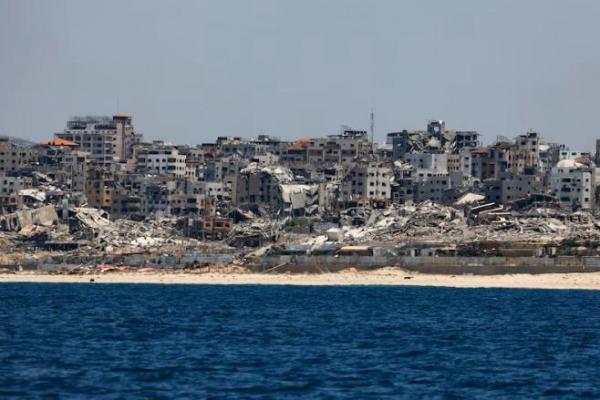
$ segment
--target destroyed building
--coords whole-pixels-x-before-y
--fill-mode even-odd
[[[0,139],[0,227],[9,239],[41,247],[97,252],[176,251],[206,245],[225,251],[247,252],[246,247],[271,246],[290,254],[305,251],[335,254],[340,245],[359,244],[368,249],[382,246],[395,254],[460,254],[474,252],[472,242],[497,255],[499,246],[517,240],[542,241],[547,248],[561,241],[591,242],[600,236],[600,221],[596,221],[600,188],[596,164],[597,155],[569,149],[564,145],[544,142],[540,133],[533,131],[482,145],[481,134],[471,129],[451,130],[443,120],[430,120],[423,129],[401,129],[387,134],[386,144],[373,143],[366,131],[343,127],[338,134],[308,136],[288,141],[262,134],[255,138],[219,136],[214,143],[190,144],[169,144],[159,140],[145,143],[133,127],[131,116],[120,114],[110,117],[79,117],[68,120],[66,129],[43,143],[28,145]]]

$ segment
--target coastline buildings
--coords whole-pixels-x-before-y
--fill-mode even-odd
[[[480,199],[497,207],[520,207],[542,199],[566,212],[581,210],[598,211],[599,176],[596,165],[599,155],[572,150],[561,144],[545,143],[539,132],[531,131],[516,136],[514,140],[503,138],[484,146],[479,133],[472,130],[450,130],[442,120],[429,121],[423,130],[398,130],[387,134],[385,145],[372,143],[366,131],[344,128],[339,134],[302,138],[286,141],[265,134],[253,139],[220,136],[215,142],[192,145],[169,144],[162,141],[143,142],[129,115],[118,114],[111,117],[76,117],[67,121],[66,128],[47,141],[31,146],[0,139],[0,212],[5,213],[51,202],[62,210],[74,205],[83,205],[103,210],[113,219],[151,220],[165,218],[176,219],[185,231],[203,238],[222,237],[240,221],[259,217],[276,220],[288,216],[313,218],[323,224],[339,224],[340,214],[356,209],[383,209],[397,205],[409,205],[427,201],[449,205],[460,199]]]

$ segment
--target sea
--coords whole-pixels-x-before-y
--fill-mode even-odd
[[[55,399],[359,399],[434,398],[438,399],[600,398],[600,292],[572,290],[477,289],[418,287],[356,286],[165,285],[0,283],[0,398]]]

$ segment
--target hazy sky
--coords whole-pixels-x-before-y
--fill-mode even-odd
[[[370,108],[376,114],[376,138],[382,141],[388,131],[424,128],[428,119],[445,119],[450,129],[478,129],[486,143],[501,135],[512,137],[534,127],[549,141],[565,142],[577,150],[591,149],[600,129],[593,120],[599,115],[600,69],[600,1],[507,0],[439,1],[263,0],[164,1],[0,0],[0,133],[39,140],[63,129],[68,116],[83,114],[111,114],[118,110],[134,114],[134,123],[147,139],[164,138],[169,141],[193,144],[212,140],[219,135],[255,136],[262,132],[288,139],[339,132],[340,124],[368,130]]]

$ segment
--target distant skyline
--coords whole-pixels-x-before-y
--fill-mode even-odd
[[[216,136],[254,136],[264,133],[287,139],[338,133],[342,124],[368,131],[370,109],[375,110],[376,141],[383,142],[387,132],[408,129],[424,129],[429,119],[445,119],[448,129],[478,130],[485,144],[502,135],[512,138],[533,128],[547,141],[565,143],[575,150],[593,150],[600,131],[595,122],[598,106],[600,59],[596,42],[600,34],[600,1],[507,0],[503,1],[459,0],[455,1],[259,0],[182,1],[0,0],[0,134],[40,141],[63,129],[68,118],[77,115],[110,115],[118,111],[133,114],[135,127],[149,140],[155,139],[192,144],[215,140]]]

